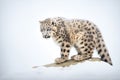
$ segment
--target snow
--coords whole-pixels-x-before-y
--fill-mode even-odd
[[[82,80],[86,79],[84,80],[88,79],[92,79],[105,80],[103,79],[111,80],[115,80],[119,79],[119,69],[117,72],[117,68],[114,67],[107,64],[98,62],[91,63],[85,62],[87,63],[84,63],[77,65],[72,66],[63,68],[61,67],[58,68],[57,66],[56,68],[54,67],[48,68],[41,66],[38,68],[34,69],[30,68],[32,69],[28,71],[17,72],[15,73],[2,76],[2,78],[0,79],[7,80],[52,80],[50,79],[59,80],[68,80],[66,79],[73,80],[77,80],[82,79]]]
[[[119,38],[120,30],[120,24],[120,20],[119,16],[120,12],[120,4],[119,0],[91,0],[93,1],[85,0],[58,0],[18,0],[20,1],[14,0],[0,0],[0,54],[0,80],[68,80],[83,80],[90,79],[105,80],[103,79],[110,80],[118,80],[120,79],[119,74],[120,76],[120,51],[119,47],[120,41],[119,43],[120,37]],[[59,47],[54,43],[52,39],[46,39],[48,40],[43,39],[41,33],[40,34],[39,22],[37,21],[50,17],[54,17],[59,16],[69,18],[74,18],[87,19],[95,23],[100,29],[103,35],[105,42],[110,54],[113,63],[113,67],[108,64],[103,62],[93,62],[85,61],[84,63],[80,63],[76,65],[73,65],[69,67],[51,67],[47,68],[42,66],[46,64],[53,63],[55,58],[60,56],[59,51],[60,53]],[[70,56],[74,54],[76,54],[76,52],[74,48],[72,48]],[[36,69],[31,68],[34,66],[40,66],[39,68],[34,68]],[[94,56],[98,56],[96,51],[94,55]]]

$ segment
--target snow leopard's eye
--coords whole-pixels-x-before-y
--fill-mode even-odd
[[[50,31],[52,29],[48,27],[47,30],[48,31]]]
[[[44,30],[44,28],[40,27],[40,31],[43,32]]]

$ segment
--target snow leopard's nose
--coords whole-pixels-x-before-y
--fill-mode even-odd
[[[42,37],[46,38],[50,38],[50,36],[46,35]]]

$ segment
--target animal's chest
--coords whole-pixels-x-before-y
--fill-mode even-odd
[[[53,39],[57,44],[61,44],[63,41],[63,39],[61,35],[56,35],[58,36],[54,36]]]

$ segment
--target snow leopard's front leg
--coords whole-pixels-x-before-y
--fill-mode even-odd
[[[55,61],[57,63],[61,63],[67,61],[68,59],[71,46],[69,42],[63,41],[65,42],[61,42],[61,54],[60,52],[61,56],[60,58],[56,58]]]

